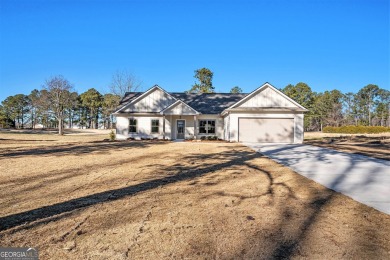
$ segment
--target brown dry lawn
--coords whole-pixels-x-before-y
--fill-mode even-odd
[[[313,182],[239,144],[227,143],[183,143],[140,141],[111,142],[101,141],[108,135],[72,135],[0,133],[0,246],[31,246],[40,248],[40,259],[273,259],[287,258],[292,259],[390,259],[390,216],[362,204]]]
[[[363,155],[385,160],[390,160],[390,133],[376,134],[331,134],[315,132],[309,132],[305,134],[305,143],[307,144],[319,146],[333,149],[345,152]]]

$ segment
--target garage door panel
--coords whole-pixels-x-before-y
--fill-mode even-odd
[[[294,139],[294,118],[239,118],[239,142],[250,142],[289,143],[293,143]]]

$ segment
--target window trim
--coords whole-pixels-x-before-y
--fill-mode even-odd
[[[129,118],[129,127],[128,125],[129,129],[128,127],[129,134],[133,134],[138,133],[138,119],[134,118]],[[135,126],[135,132],[132,132],[130,129],[131,126]],[[135,120],[135,125],[132,125],[130,124],[131,120]]]
[[[217,120],[215,119],[198,119],[198,134],[201,135],[216,135]],[[207,131],[209,131],[208,127],[204,130],[206,130],[206,133],[200,133],[201,124],[199,123],[202,121],[206,121],[206,125],[208,125],[208,121],[214,121],[214,133],[210,133]]]
[[[151,119],[151,134],[159,134],[160,132],[160,119]],[[153,126],[153,121],[157,121],[158,122],[157,126]],[[153,127],[157,127],[157,131],[153,132]]]

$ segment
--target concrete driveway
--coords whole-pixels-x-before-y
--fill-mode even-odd
[[[390,215],[390,161],[377,159],[360,155],[351,154],[314,146],[301,144],[267,144],[245,143],[248,147],[292,169],[298,173],[323,185],[331,189],[344,194],[358,201]]]

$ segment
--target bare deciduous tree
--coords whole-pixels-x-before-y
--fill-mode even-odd
[[[112,80],[110,86],[110,91],[114,94],[119,96],[122,97],[124,96],[126,92],[133,92],[138,90],[141,86],[142,82],[132,74],[130,72],[124,71],[118,71],[112,76]]]
[[[46,80],[45,85],[42,87],[47,91],[48,97],[49,102],[50,100],[50,109],[53,113],[58,123],[58,133],[63,136],[63,124],[65,116],[65,110],[72,105],[72,96],[73,98],[72,92],[73,88],[71,84],[63,76],[59,75]]]

